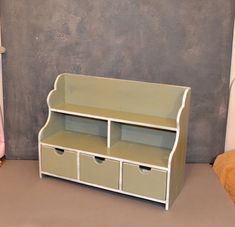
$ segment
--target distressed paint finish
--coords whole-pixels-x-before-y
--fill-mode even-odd
[[[187,160],[193,162],[210,162],[224,147],[224,136],[226,120],[230,62],[235,2],[231,0],[206,0],[202,1],[186,0],[148,0],[144,1],[136,0],[121,1],[109,0],[99,0],[95,1],[79,0],[38,1],[34,0],[2,0],[0,4],[2,27],[2,41],[8,52],[3,56],[5,124],[7,157],[21,159],[37,158],[37,134],[47,117],[46,96],[51,89],[56,76],[63,72],[68,72],[153,82],[174,84],[192,87],[192,104],[189,131],[189,142]]]

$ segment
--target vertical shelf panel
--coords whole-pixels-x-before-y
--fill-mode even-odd
[[[110,121],[110,146],[108,147],[112,147],[112,145],[121,140],[121,124],[116,122]]]

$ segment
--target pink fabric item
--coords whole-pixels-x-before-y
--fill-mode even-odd
[[[225,144],[225,151],[227,151],[235,149],[235,78],[232,82],[230,89],[229,106],[228,110],[227,123],[226,135]]]
[[[1,108],[0,110],[0,158],[2,158],[5,154],[5,145],[4,134],[3,125],[3,121],[1,112]]]

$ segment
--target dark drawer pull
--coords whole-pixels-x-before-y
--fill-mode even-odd
[[[64,149],[59,148],[55,148],[56,153],[60,155],[63,155],[64,153]]]
[[[94,158],[96,162],[96,163],[101,164],[105,161],[105,158],[96,156]]]
[[[147,174],[151,172],[151,167],[148,167],[140,165],[139,168],[139,169],[142,173]]]

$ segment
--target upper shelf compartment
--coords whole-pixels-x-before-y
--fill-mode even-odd
[[[183,105],[183,96],[186,89],[189,88],[170,85],[124,80],[114,79],[99,77],[70,74],[62,74],[57,77],[55,84],[55,89],[48,95],[48,104],[52,111],[72,114],[76,115],[85,116],[121,122],[165,129],[168,130],[176,131],[177,127],[177,116],[181,106]]]

